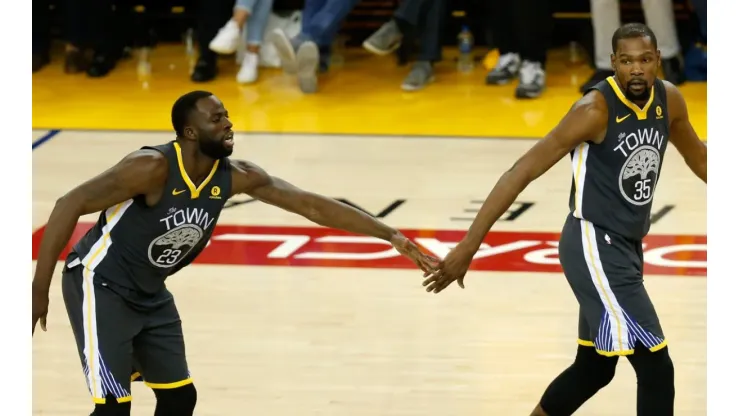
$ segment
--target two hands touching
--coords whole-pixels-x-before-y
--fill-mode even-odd
[[[465,288],[463,280],[478,248],[473,245],[463,241],[453,248],[443,260],[438,259],[429,255],[422,253],[418,247],[406,237],[399,233],[391,239],[391,243],[397,251],[414,262],[424,273],[423,277],[425,278],[423,284],[428,292],[440,293],[455,280],[461,288]]]

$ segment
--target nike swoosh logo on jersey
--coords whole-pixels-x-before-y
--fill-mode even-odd
[[[627,115],[621,118],[617,116],[616,121],[618,123],[620,123],[632,115],[630,114]]]
[[[186,191],[184,190],[179,191],[175,188],[174,190],[173,188],[172,195],[174,196],[178,195]]]

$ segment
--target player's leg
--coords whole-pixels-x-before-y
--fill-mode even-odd
[[[577,352],[573,363],[552,381],[545,391],[532,416],[552,416],[571,415],[584,403],[610,382],[614,375],[618,358],[611,347],[604,346],[608,341],[604,336],[604,320],[611,322],[605,316],[604,302],[592,280],[592,274],[583,250],[589,246],[584,240],[580,220],[569,216],[563,228],[559,245],[559,253],[560,261],[566,277],[580,306],[579,314]]]
[[[642,274],[643,263],[641,242],[630,241],[618,235],[614,235],[587,222],[582,222],[584,241],[589,243],[587,253],[593,279],[604,301],[605,310],[595,339],[595,347],[598,352],[608,355],[627,355],[636,372],[638,388],[638,415],[660,416],[673,414],[674,392],[674,373],[673,364],[667,350],[667,343],[658,316],[645,288]],[[592,325],[593,314],[588,324]]]
[[[579,315],[579,331],[577,351],[574,362],[554,379],[547,388],[532,416],[560,416],[571,415],[582,405],[604,387],[610,383],[615,374],[618,357],[606,357],[597,353],[591,338],[588,323],[582,311]]]
[[[637,416],[650,415],[660,416],[667,415],[673,415],[675,392],[673,363],[668,351],[668,347],[655,309],[640,276],[615,290],[615,294],[629,322],[629,328],[635,341],[634,354],[627,356],[635,371],[637,380]],[[641,255],[641,247],[638,247],[641,262]]]
[[[184,339],[180,317],[173,300],[147,316],[147,322],[145,328],[134,340],[134,356],[145,384],[153,390],[157,399],[157,403],[154,416],[192,416],[197,402],[197,393],[188,369],[185,351]]]
[[[99,416],[118,416],[129,415],[131,398],[130,389],[131,361],[133,348],[132,340],[141,325],[135,312],[130,309],[119,296],[100,283],[93,273],[81,266],[77,266],[63,271],[62,288],[64,301],[76,341],[81,362],[89,391],[95,404],[94,415]]]

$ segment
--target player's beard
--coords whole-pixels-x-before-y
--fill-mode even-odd
[[[233,152],[233,148],[231,149],[226,148],[222,140],[210,139],[202,139],[198,141],[200,151],[205,155],[213,159],[219,159],[230,156]]]
[[[625,95],[629,100],[634,102],[635,101],[639,102],[642,101],[646,101],[649,99],[650,95],[650,91],[649,89],[645,89],[642,93],[638,94],[633,93],[632,91],[628,89]]]
[[[637,94],[632,91],[629,87],[629,82],[628,86],[625,90],[625,94],[626,98],[631,101],[635,101],[639,102],[648,100],[650,96],[651,89],[646,82],[645,87],[641,93]]]

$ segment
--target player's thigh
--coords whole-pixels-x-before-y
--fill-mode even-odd
[[[130,385],[134,337],[143,325],[136,312],[130,309],[122,299],[108,287],[102,285],[97,280],[94,273],[80,266],[69,269],[65,268],[62,279],[62,287],[63,297],[76,342],[79,355],[89,390],[95,403],[105,403],[106,396],[114,396],[119,403],[131,400]]]
[[[134,353],[136,368],[140,370],[142,378],[146,385],[154,389],[171,389],[192,383],[187,363],[182,325],[179,314],[173,300],[166,305],[147,315],[147,323],[144,329],[134,338]]]

